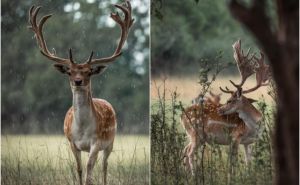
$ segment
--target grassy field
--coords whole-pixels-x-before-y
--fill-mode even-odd
[[[192,99],[198,96],[200,90],[200,86],[197,82],[199,81],[197,76],[186,76],[182,77],[172,77],[166,78],[165,84],[165,88],[170,92],[176,91],[179,95],[182,102],[186,103],[190,103]],[[236,83],[240,81],[240,77],[238,76],[231,77],[227,76],[219,76],[216,81],[212,85],[212,91],[216,94],[221,93],[219,88],[220,86],[224,88],[226,85],[230,89],[234,89],[228,80],[232,80]],[[271,97],[267,95],[268,87],[262,87],[252,93],[247,94],[247,97],[250,98],[258,99],[264,96],[264,100],[268,103],[272,103]],[[161,87],[162,89],[163,83],[163,78],[155,78],[151,80],[151,100],[158,100],[158,93],[156,87]],[[255,77],[251,77],[245,82],[244,88],[247,89],[255,86],[256,82]],[[228,99],[230,95],[225,93],[222,93],[221,103],[224,103]],[[169,95],[172,93],[167,93],[165,94]],[[171,99],[168,96],[167,99]]]
[[[156,79],[152,80],[151,93],[151,171],[151,181],[153,184],[188,185],[192,184],[203,185],[272,185],[274,174],[272,141],[274,120],[274,103],[267,93],[268,89],[264,87],[246,97],[250,97],[261,100],[254,104],[263,115],[263,118],[258,125],[260,132],[256,142],[251,145],[252,149],[252,160],[250,164],[246,165],[244,159],[244,150],[240,145],[237,159],[234,163],[230,163],[229,158],[229,147],[220,145],[205,145],[197,149],[194,162],[195,170],[195,176],[186,170],[183,164],[183,160],[184,156],[182,152],[183,148],[188,144],[188,138],[180,122],[180,116],[182,112],[180,101],[183,103],[183,107],[188,106],[199,91],[200,87],[197,83],[197,77],[193,78],[170,78],[166,80],[164,84],[162,79]],[[228,79],[239,80],[232,78],[223,78],[219,77],[216,82],[212,87],[214,91],[220,86],[229,86]],[[253,79],[246,84],[248,88],[255,85]],[[222,96],[222,103],[225,102],[228,96]],[[174,91],[180,95],[175,98]],[[220,148],[222,155],[217,152]],[[233,172],[230,171],[232,166]]]
[[[1,135],[1,156],[2,160],[1,167],[1,184],[4,185],[29,184],[35,185],[46,184],[64,185],[71,184],[78,184],[76,168],[76,164],[73,155],[70,150],[68,142],[66,138],[62,136],[48,135]],[[149,184],[149,155],[150,149],[148,136],[132,135],[117,135],[114,145],[114,149],[108,161],[108,183],[111,184],[133,185],[137,184],[140,185]],[[101,184],[101,159],[102,153],[101,151],[93,172],[94,182],[96,184]],[[88,154],[85,152],[82,153],[83,162],[83,166],[85,166],[87,160]]]

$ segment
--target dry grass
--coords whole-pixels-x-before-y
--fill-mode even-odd
[[[1,138],[1,162],[1,184],[9,185],[18,184],[45,184],[78,184],[76,165],[73,154],[71,153],[69,145],[66,138],[62,136],[52,135],[2,135]],[[127,185],[140,184],[149,184],[149,156],[150,148],[149,143],[150,141],[148,136],[131,135],[117,135],[116,139],[114,143],[114,148],[112,153],[108,160],[108,180],[109,184],[123,184]],[[101,151],[94,169],[93,174],[95,184],[101,184],[100,180],[102,175],[101,168],[101,159],[102,153]],[[82,154],[83,159],[82,163],[85,170],[85,165],[87,161],[88,155],[85,151]]]
[[[181,99],[185,103],[190,103],[193,98],[197,97],[200,90],[200,86],[197,82],[199,77],[195,76],[188,76],[186,77],[167,77],[165,85],[167,86],[164,88],[171,92],[176,91],[180,95],[179,99]],[[222,93],[219,89],[220,86],[223,87],[227,86],[229,89],[233,89],[232,85],[230,84],[229,80],[233,80],[235,82],[239,82],[239,76],[230,77],[228,76],[219,76],[215,82],[213,82],[212,88],[212,92],[217,93]],[[267,93],[268,91],[268,87],[262,87],[252,93],[246,95],[249,98],[258,99],[263,96],[265,101],[269,104],[273,104],[273,100],[271,98]],[[163,78],[152,78],[151,83],[151,92],[150,90],[152,100],[157,100],[158,98],[157,90],[155,86],[160,87],[163,85]],[[248,79],[244,87],[246,89],[253,87],[257,84],[254,77]],[[223,103],[229,98],[229,94],[223,93],[222,96],[221,103]],[[172,93],[166,93],[169,95]],[[171,99],[168,96],[167,99]]]

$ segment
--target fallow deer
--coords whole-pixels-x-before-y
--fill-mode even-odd
[[[245,149],[245,160],[247,165],[251,158],[251,152],[248,144],[255,142],[258,132],[257,127],[258,127],[257,123],[261,120],[262,114],[251,104],[255,101],[242,95],[244,94],[252,92],[258,89],[259,87],[267,85],[270,76],[269,73],[269,67],[264,62],[264,56],[261,52],[261,57],[257,58],[254,54],[249,57],[249,49],[247,55],[244,55],[241,49],[241,41],[239,40],[233,44],[234,57],[241,76],[241,81],[238,85],[230,80],[230,82],[238,89],[235,91],[231,91],[226,86],[226,90],[220,87],[221,91],[227,93],[231,93],[231,98],[224,105],[205,100],[202,104],[195,104],[185,109],[181,116],[181,122],[185,129],[190,141],[183,151],[185,158],[184,162],[188,169],[193,172],[193,156],[195,151],[199,146],[205,144],[203,143],[226,145],[231,145],[232,154],[234,157],[237,153],[239,144],[243,144]],[[242,90],[242,87],[248,77],[255,73],[256,75],[256,79],[257,83],[255,87],[247,90]]]
[[[37,20],[37,15],[41,7],[36,8],[32,6],[29,12],[29,20],[30,24],[29,28],[35,33],[35,37],[41,53],[50,60],[54,61],[54,67],[60,72],[69,76],[69,80],[73,96],[73,106],[67,111],[64,122],[64,132],[69,142],[77,164],[77,169],[80,185],[82,185],[82,174],[81,151],[89,152],[89,157],[87,163],[87,170],[85,180],[86,185],[92,183],[92,171],[96,161],[99,151],[103,150],[102,169],[103,172],[102,179],[103,184],[107,185],[107,174],[108,158],[112,150],[117,126],[116,115],[112,105],[103,99],[92,98],[91,85],[91,81],[90,79],[92,75],[99,74],[104,71],[108,64],[116,60],[121,54],[121,50],[128,36],[129,31],[134,21],[131,15],[131,4],[126,0],[122,5],[113,5],[124,13],[124,18],[121,18],[118,13],[111,13],[111,17],[121,28],[121,35],[117,46],[112,56],[104,58],[93,59],[93,51],[87,61],[81,64],[76,63],[72,56],[72,50],[69,48],[69,58],[63,58],[56,56],[56,54],[49,51],[43,35],[43,24],[53,15],[47,15],[42,17],[38,23]]]
[[[209,104],[219,105],[221,100],[221,97],[222,93],[216,94],[215,94],[211,91],[209,91],[210,96],[206,97],[208,96],[205,96],[204,99],[200,93],[196,98],[195,97],[192,101],[192,104],[198,104],[202,102],[211,103]]]

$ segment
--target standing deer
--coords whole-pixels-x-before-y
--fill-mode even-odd
[[[52,16],[50,15],[43,16],[37,24],[37,15],[41,7],[36,8],[32,6],[29,12],[29,21],[31,25],[29,27],[34,33],[41,53],[49,59],[55,62],[54,67],[60,72],[69,76],[69,80],[73,96],[73,105],[66,114],[64,122],[64,132],[69,142],[77,163],[77,169],[80,185],[82,185],[82,176],[81,151],[89,152],[89,157],[87,163],[87,170],[85,180],[85,185],[92,184],[92,171],[96,161],[99,151],[103,150],[102,169],[103,172],[102,179],[103,184],[107,185],[107,174],[108,158],[113,148],[114,139],[117,125],[115,112],[110,103],[102,99],[92,98],[90,77],[96,74],[100,74],[104,71],[108,64],[114,61],[121,55],[121,50],[128,36],[129,31],[134,21],[131,15],[131,5],[127,0],[122,5],[115,4],[114,6],[122,11],[125,16],[123,20],[118,13],[111,13],[111,17],[121,28],[121,36],[117,47],[112,56],[105,58],[101,58],[93,59],[93,51],[88,60],[82,64],[76,64],[73,58],[71,48],[69,51],[69,58],[61,58],[50,52],[47,47],[43,34],[43,24]]]
[[[234,53],[234,57],[241,76],[241,81],[238,85],[230,80],[230,82],[238,89],[235,91],[231,91],[226,86],[226,90],[220,87],[221,91],[225,93],[230,93],[231,95],[226,104],[223,105],[213,101],[204,101],[201,105],[195,104],[185,109],[181,116],[181,122],[185,129],[190,140],[190,142],[183,151],[185,158],[184,163],[193,174],[193,158],[195,150],[206,142],[210,144],[231,145],[232,156],[236,156],[238,151],[239,144],[243,144],[245,149],[245,159],[246,163],[249,163],[251,156],[249,145],[255,141],[258,134],[258,122],[262,119],[262,114],[251,104],[255,101],[242,95],[244,94],[252,92],[258,89],[259,87],[267,85],[266,81],[269,79],[269,67],[264,62],[264,56],[261,52],[261,57],[257,58],[254,54],[249,58],[249,49],[246,55],[244,55],[241,49],[241,41],[239,40],[233,44]],[[255,87],[247,90],[242,90],[242,87],[248,77],[255,73],[256,75],[256,79],[257,83]],[[211,94],[213,96],[217,95]]]

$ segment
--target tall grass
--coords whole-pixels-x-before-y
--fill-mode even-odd
[[[76,168],[76,163],[73,155],[65,138],[60,136],[2,136],[2,149],[1,156],[2,160],[1,167],[1,184],[6,185],[26,184],[39,185],[51,185],[55,184],[59,185],[79,184]],[[144,185],[149,184],[149,140],[147,136],[117,136],[115,142],[114,149],[108,160],[108,183],[113,185],[115,184],[134,185],[139,184]],[[98,158],[93,173],[93,180],[94,184],[101,184],[101,154]],[[84,168],[87,160],[87,153],[83,152],[82,155],[83,159],[82,163]]]
[[[213,145],[208,145],[200,147],[196,153],[195,161],[196,171],[194,176],[186,170],[183,164],[183,156],[182,151],[184,147],[188,142],[186,135],[180,124],[180,115],[182,110],[178,94],[167,89],[165,83],[160,86],[155,85],[157,95],[151,106],[151,184],[160,184],[181,185],[186,184],[209,185],[224,185],[228,184],[229,165],[229,160],[228,156],[229,150],[229,146]],[[266,104],[264,99],[262,98],[257,105],[258,109],[263,113],[263,119],[260,123],[261,134],[256,143],[252,144],[252,154],[253,158],[250,164],[246,165],[244,161],[243,148],[239,147],[238,159],[234,164],[235,172],[231,178],[230,184],[237,185],[265,185],[272,184],[274,169],[272,162],[273,154],[273,148],[271,140],[273,133],[273,117],[274,107]],[[221,154],[217,154],[220,148]]]

